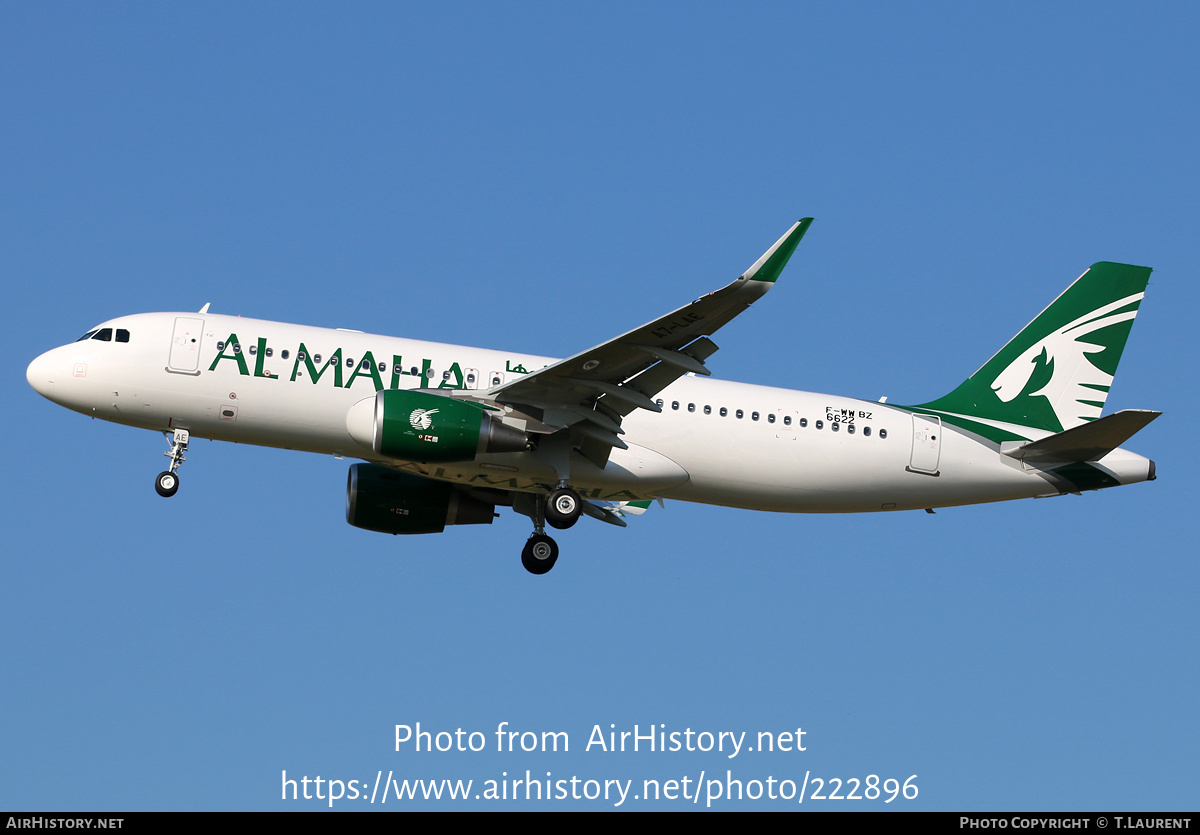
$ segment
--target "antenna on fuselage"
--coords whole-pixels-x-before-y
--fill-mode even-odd
[[[209,310],[210,303],[205,303],[205,305],[200,309],[199,314],[207,314]]]

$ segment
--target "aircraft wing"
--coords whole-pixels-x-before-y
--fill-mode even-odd
[[[737,316],[771,288],[813,220],[807,217],[797,222],[741,276],[726,286],[664,316],[595,347],[482,393],[489,399],[532,413],[551,430],[574,426],[583,453],[602,466],[612,446],[626,447],[619,438],[621,418],[638,408],[661,411],[652,398],[685,373],[710,374],[703,362],[718,349],[708,336]]]

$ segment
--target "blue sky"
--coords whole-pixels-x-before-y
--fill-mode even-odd
[[[806,803],[803,808],[1035,809],[1195,809],[1198,732],[1195,384],[1198,19],[1190,4],[544,4],[227,4],[6,4],[0,8],[0,270],[6,290],[5,531],[0,700],[0,807],[69,810],[324,808],[322,803],[280,801],[281,774],[365,781],[377,775],[484,780],[550,771],[553,779],[678,779],[731,772],[736,780],[918,776],[915,801]],[[773,293],[720,333],[710,367],[722,378],[918,404],[951,390],[1097,259],[1156,268],[1106,409],[1155,408],[1166,413],[1129,445],[1158,462],[1157,482],[1073,497],[895,515],[782,516],[669,502],[622,530],[586,521],[558,537],[564,555],[549,576],[532,578],[518,564],[528,520],[516,515],[432,537],[388,538],[344,523],[345,460],[215,443],[192,446],[178,497],[164,502],[151,488],[165,445],[155,434],[82,418],[37,396],[23,379],[28,360],[105,319],[130,312],[198,309],[563,357],[667,312],[737,276],[799,216],[817,219]],[[741,755],[583,751],[592,727],[664,725],[667,731],[805,731],[806,752]],[[427,729],[567,731],[570,753],[396,753],[393,726],[419,722]],[[529,804],[532,808],[606,809],[610,804],[587,800]],[[713,808],[793,808],[764,800]],[[399,808],[346,800],[334,808]]]

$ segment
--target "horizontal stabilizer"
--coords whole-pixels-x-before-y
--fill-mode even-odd
[[[1096,461],[1113,451],[1156,418],[1163,413],[1149,410],[1123,410],[1033,442],[1003,450],[1004,454],[1025,461],[1041,463],[1070,463]]]

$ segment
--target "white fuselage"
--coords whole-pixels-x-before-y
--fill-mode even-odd
[[[467,463],[430,465],[384,459],[354,440],[346,424],[352,407],[382,388],[458,388],[484,390],[554,362],[551,358],[212,314],[156,313],[120,317],[99,327],[128,331],[128,342],[87,339],[50,350],[32,362],[26,375],[35,389],[53,401],[93,417],[154,430],[186,429],[195,437],[348,456],[395,466],[435,479],[506,490],[541,491],[556,481],[555,473],[532,453],[491,454]],[[658,395],[663,412],[634,411],[622,423],[627,450],[615,448],[603,469],[574,453],[571,462],[571,484],[587,498],[616,501],[657,497],[783,512],[848,512],[939,507],[1057,494],[1065,489],[1060,480],[1001,453],[998,444],[930,417],[875,402],[690,376],[678,380]],[[1098,463],[1120,484],[1152,478],[1149,459],[1117,449]],[[1030,439],[1047,434],[1024,429]]]

